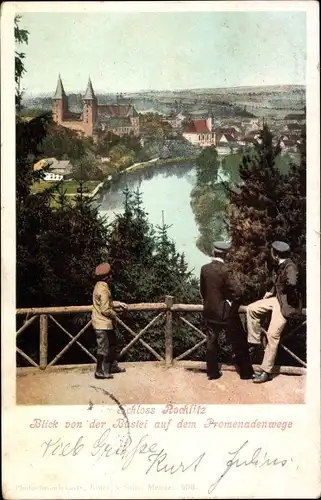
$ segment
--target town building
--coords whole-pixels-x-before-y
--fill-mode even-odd
[[[72,172],[73,166],[69,160],[58,160],[55,158],[46,158],[38,161],[34,166],[34,171],[43,170],[41,169],[46,169],[43,180],[48,181],[59,181],[65,179],[72,178]]]
[[[89,79],[86,91],[83,97],[83,110],[79,113],[69,111],[68,97],[64,89],[60,75],[59,76],[56,91],[53,97],[53,105],[52,109],[53,121],[59,125],[77,132],[88,137],[95,137],[99,131],[110,131],[119,136],[133,134],[139,136],[139,115],[133,104],[124,104],[118,103],[105,105],[99,104],[93,89],[92,83],[90,77]]]
[[[173,114],[168,117],[162,119],[163,121],[168,123],[171,125],[173,132],[179,133],[182,131],[183,125],[183,124],[186,120],[186,116],[181,113],[177,113],[179,114]]]
[[[233,135],[229,132],[223,131],[221,131],[217,133],[216,138],[216,148],[219,155],[229,154],[239,147],[236,139],[234,135]]]
[[[303,131],[304,129],[304,125],[294,122],[295,123],[292,122],[288,123],[287,123],[284,129],[287,132],[292,134],[296,134],[300,135]]]
[[[232,126],[224,126],[216,129],[217,135],[220,134],[227,134],[227,135],[232,137],[233,141],[237,140],[237,139],[243,135],[241,131],[236,127]]]
[[[207,119],[203,120],[192,120],[187,124],[183,133],[183,137],[193,144],[203,148],[217,145],[216,144],[216,135],[213,128],[212,121],[212,117],[208,117]]]
[[[300,144],[300,140],[296,138],[291,137],[289,138],[285,137],[287,138],[282,138],[279,143],[282,149],[281,153],[284,154],[288,152],[297,152]]]

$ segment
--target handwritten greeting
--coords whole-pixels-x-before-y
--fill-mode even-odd
[[[111,428],[105,430],[99,438],[90,446],[89,454],[96,459],[95,463],[102,459],[107,459],[113,456],[122,459],[122,464],[121,469],[124,470],[128,468],[137,455],[145,455],[150,463],[145,472],[147,475],[154,467],[158,473],[162,471],[174,474],[179,471],[184,472],[190,470],[195,472],[205,456],[205,451],[188,463],[170,464],[166,463],[167,457],[167,452],[157,443],[148,443],[148,435],[142,436],[136,444],[129,435],[124,442],[120,437],[119,443],[110,443],[109,440],[112,430]],[[84,436],[82,435],[73,443],[65,443],[61,437],[55,440],[51,439],[44,441],[41,446],[43,449],[42,457],[51,456],[57,456],[62,457],[79,455],[85,449]]]
[[[283,432],[292,428],[292,421],[263,420],[257,419],[250,420],[220,421],[206,415],[207,407],[199,405],[177,405],[169,404],[162,408],[144,407],[139,405],[123,406],[116,407],[112,421],[94,418],[76,421],[59,421],[55,419],[48,419],[34,418],[29,424],[30,429],[46,429],[55,431],[55,437],[49,437],[42,440],[39,451],[41,459],[48,460],[52,457],[60,459],[65,457],[88,456],[93,466],[107,460],[111,460],[123,471],[129,469],[135,460],[139,460],[142,465],[142,473],[147,476],[151,471],[171,475],[196,473],[204,467],[207,461],[212,460],[211,455],[207,448],[198,450],[194,449],[182,458],[177,459],[177,449],[174,460],[160,441],[156,440],[146,433],[135,440],[129,429],[144,429],[150,427],[166,431],[173,425],[177,429],[194,429],[200,426],[206,429],[272,429]],[[222,455],[222,470],[212,480],[208,487],[208,494],[212,493],[220,485],[236,470],[242,467],[265,468],[276,468],[280,469],[288,467],[294,463],[292,456],[279,456],[270,452],[250,439],[246,439],[231,449],[215,451],[216,459],[218,454]],[[56,429],[82,430],[81,434],[67,439],[61,434],[57,433]],[[91,438],[90,432],[83,432],[88,429],[100,430],[99,436]],[[197,421],[192,420],[194,415],[198,415]],[[203,420],[198,417],[204,415]],[[119,429],[126,431],[119,433]]]

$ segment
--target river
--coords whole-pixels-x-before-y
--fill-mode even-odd
[[[165,224],[171,225],[168,231],[169,237],[175,241],[177,251],[185,254],[189,269],[198,275],[203,264],[209,262],[209,257],[205,255],[197,248],[196,244],[199,232],[190,204],[191,198],[191,192],[196,183],[196,164],[172,165],[150,167],[146,170],[125,173],[112,187],[109,191],[102,194],[100,213],[105,216],[111,221],[116,213],[122,213],[124,198],[123,189],[127,186],[132,192],[138,188],[142,194],[142,201],[150,222],[154,225],[161,225],[163,211]]]
[[[191,192],[196,185],[196,163],[174,165],[149,166],[144,169],[125,173],[120,178],[109,190],[102,193],[102,198],[100,202],[100,212],[111,221],[114,215],[123,211],[124,194],[123,190],[127,185],[131,192],[138,188],[142,194],[142,201],[149,220],[154,225],[162,225],[162,213],[163,211],[165,224],[170,225],[168,232],[170,238],[174,240],[178,252],[184,253],[190,270],[199,275],[200,269],[203,264],[209,261],[209,257],[200,251],[196,244],[200,235],[191,206]],[[218,175],[218,183],[223,180],[236,185],[240,181],[238,168],[241,158],[241,154],[233,154],[225,159],[220,158],[221,164]],[[215,239],[224,238],[226,234],[221,222],[222,214],[225,218],[225,211],[222,212],[222,199],[224,207],[225,193],[223,187],[218,187],[217,197],[215,197],[213,213],[216,214],[215,221],[217,228],[215,235]],[[277,161],[278,166],[284,173],[288,171],[289,161],[288,157],[280,155]],[[207,210],[206,203],[202,197],[198,199],[203,211]]]

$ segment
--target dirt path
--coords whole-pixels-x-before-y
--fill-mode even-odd
[[[33,368],[24,368],[18,369],[17,384],[17,404],[30,405],[72,405],[93,403],[94,404],[115,404],[94,387],[101,387],[106,389],[123,404],[165,404],[169,402],[179,404],[191,403],[200,404],[297,404],[304,403],[305,381],[305,375],[276,375],[272,381],[258,385],[253,384],[251,380],[246,381],[240,380],[236,371],[224,370],[221,379],[214,381],[209,381],[206,376],[204,363],[188,363],[168,368],[157,363],[149,362],[141,363],[125,363],[121,366],[126,367],[126,373],[115,375],[113,380],[95,380],[94,375],[94,365],[89,365],[73,367],[53,367],[43,371]]]

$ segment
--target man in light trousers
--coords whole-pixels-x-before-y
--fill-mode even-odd
[[[267,343],[262,364],[259,372],[254,375],[253,383],[263,383],[272,379],[272,372],[274,365],[281,336],[288,319],[295,314],[298,314],[302,306],[298,291],[298,269],[294,262],[289,257],[290,248],[287,243],[280,241],[276,241],[272,243],[271,254],[273,259],[277,265],[277,270],[274,276],[272,289],[264,295],[263,299],[248,305],[247,310],[247,319],[248,341],[250,345],[250,351],[254,352],[261,346],[261,321],[267,314],[271,312],[271,318],[267,333]]]

